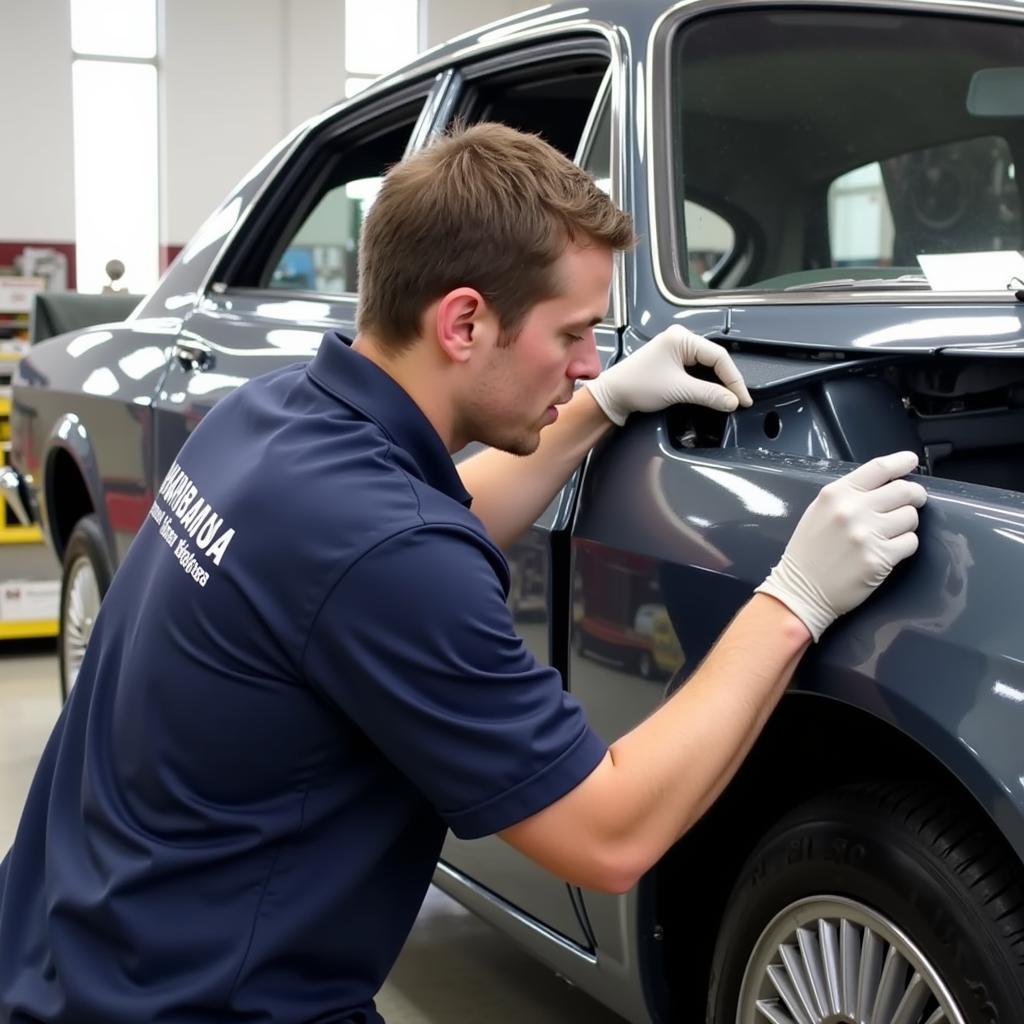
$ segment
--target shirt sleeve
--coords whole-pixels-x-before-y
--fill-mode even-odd
[[[560,676],[553,668],[540,665],[514,630],[499,574],[508,574],[502,558],[465,527],[425,525],[395,535],[363,556],[336,584],[317,615],[306,648],[304,667],[307,679],[358,725],[378,749],[424,794],[455,834],[466,839],[491,834],[526,818],[561,798],[591,773],[605,755],[606,746],[589,727],[576,700],[563,690]]]

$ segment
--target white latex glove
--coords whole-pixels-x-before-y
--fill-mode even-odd
[[[750,406],[752,401],[741,375],[724,348],[678,325],[673,325],[653,338],[630,356],[605,370],[596,379],[583,382],[608,418],[621,427],[631,412],[653,412],[680,403],[698,404],[724,412],[733,412],[739,404]],[[685,368],[697,364],[712,367],[722,384],[704,381],[691,376]]]
[[[894,566],[917,551],[918,508],[924,505],[928,494],[920,484],[901,479],[919,464],[915,452],[902,451],[874,459],[840,479],[826,485],[802,516],[782,557],[763,584],[755,590],[780,600],[805,624],[816,642],[834,619],[858,606],[887,578]]]

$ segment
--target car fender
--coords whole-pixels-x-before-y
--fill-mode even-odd
[[[838,620],[806,654],[791,687],[792,699],[812,694],[859,710],[889,725],[956,778],[1024,860],[1024,767],[1019,738],[1024,732],[1024,631],[1020,625],[1020,600],[1013,601],[1013,582],[1024,578],[1024,494],[920,475],[930,499],[920,513],[919,548],[861,607]],[[585,475],[572,539],[595,557],[620,562],[625,552],[652,577],[685,658],[683,671],[661,692],[647,687],[649,707],[637,703],[639,680],[624,673],[619,691],[588,690],[585,675],[570,684],[593,722],[614,724],[618,736],[680,686],[780,557],[803,512],[824,485],[853,469],[852,464],[750,448],[684,448],[673,441],[664,415],[640,417],[593,454]],[[654,922],[648,877],[622,898],[586,893],[586,911],[595,936],[599,963],[647,962]],[[886,771],[862,754],[865,779]]]
[[[1021,601],[1013,599],[1013,585],[1024,577],[1024,494],[915,474],[930,496],[920,514],[919,547],[861,607],[839,619],[804,657],[792,689],[829,696],[869,712],[907,734],[956,775],[998,825],[1024,860],[1024,766],[1019,737],[1024,734],[1024,631],[1020,625]],[[588,502],[585,484],[577,530],[598,539],[631,538],[630,550],[655,560],[668,615],[690,665],[695,665],[781,555],[800,517],[823,486],[854,468],[848,464],[750,449],[678,450],[665,443],[664,431],[627,431],[611,449],[602,492],[629,496],[625,501]]]
[[[112,537],[100,474],[91,438],[86,426],[77,414],[68,412],[60,416],[55,420],[45,444],[43,494],[44,500],[39,504],[43,528],[58,556],[62,558],[67,537],[71,530],[60,530],[55,520],[59,497],[55,492],[56,476],[61,452],[70,458],[84,487],[93,513],[98,519],[109,549],[113,550]]]

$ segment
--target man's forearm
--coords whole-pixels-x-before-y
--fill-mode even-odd
[[[625,890],[650,868],[702,814],[723,790],[744,759],[781,696],[810,640],[809,630],[784,605],[765,595],[757,595],[742,609],[685,686],[651,716],[613,744],[599,768],[559,802],[502,834],[507,840],[563,878],[600,889]],[[564,842],[565,834],[575,837],[571,843]],[[546,818],[559,824],[553,829]]]
[[[808,630],[784,605],[764,595],[756,595],[735,618],[692,677],[663,707],[611,746],[610,757],[633,812],[620,827],[637,839],[651,864],[691,826],[724,789],[750,749],[789,682],[799,660],[811,642]]]
[[[492,449],[481,452],[461,463],[458,468],[464,486],[473,497],[473,510],[483,523],[493,540],[502,548],[507,548],[519,538],[540,515],[596,442],[613,426],[586,389],[581,387],[560,411],[559,419],[542,431],[540,446],[533,454],[523,457]]]

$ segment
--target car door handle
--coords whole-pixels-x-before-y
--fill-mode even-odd
[[[214,363],[213,354],[205,344],[195,341],[177,341],[174,346],[173,354],[183,369],[189,372],[206,370],[211,368]]]

